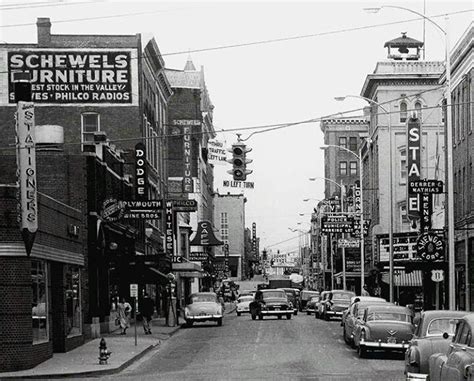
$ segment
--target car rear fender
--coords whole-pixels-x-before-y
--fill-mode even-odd
[[[430,381],[443,381],[441,377],[441,374],[442,368],[445,363],[447,359],[447,358],[446,354],[441,353],[437,353],[432,355],[431,355],[429,359]]]

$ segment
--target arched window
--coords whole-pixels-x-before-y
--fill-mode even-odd
[[[405,123],[407,118],[407,106],[406,102],[401,102],[400,105],[400,121],[401,123]]]
[[[422,107],[421,102],[417,101],[415,104],[415,113],[417,118],[420,119],[421,119],[422,115],[421,111]]]

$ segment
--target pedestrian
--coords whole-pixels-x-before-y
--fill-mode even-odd
[[[363,289],[361,295],[362,296],[370,296],[370,293],[368,292],[368,288],[366,284],[364,284]]]
[[[119,318],[120,323],[120,327],[122,330],[120,334],[125,336],[127,328],[129,328],[130,324],[130,315],[132,308],[130,304],[126,301],[124,297],[122,297],[117,305],[118,318]]]
[[[144,293],[144,296],[141,302],[140,310],[142,317],[142,321],[145,334],[151,334],[151,322],[154,311],[154,303],[147,293]]]

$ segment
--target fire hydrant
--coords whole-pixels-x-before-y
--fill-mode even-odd
[[[111,354],[112,353],[108,351],[107,348],[106,342],[104,338],[102,338],[99,345],[99,364],[107,364],[108,358],[109,358]]]

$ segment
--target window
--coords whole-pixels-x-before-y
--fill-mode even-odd
[[[407,209],[406,204],[402,204],[399,208],[399,213],[400,219],[399,217],[400,225],[400,231],[409,231],[410,229],[410,221],[408,218]]]
[[[346,148],[347,148],[347,137],[339,137],[339,146]]]
[[[414,106],[415,106],[415,111],[416,117],[420,119],[420,121],[422,117],[422,113],[421,111],[422,107],[421,102],[417,101]]]
[[[66,314],[67,318],[66,329],[66,333],[68,337],[82,334],[82,311],[81,294],[80,271],[78,266],[67,265],[66,270],[66,280],[65,284],[66,290]]]
[[[357,151],[358,148],[357,143],[357,138],[355,137],[350,137],[349,140],[349,149],[352,151]]]
[[[400,151],[400,176],[399,180],[400,184],[406,184],[407,178],[407,161],[406,150],[404,149]]]
[[[224,240],[228,240],[228,229],[221,229],[221,239]]]
[[[32,294],[32,323],[33,343],[48,341],[49,337],[48,332],[48,316],[47,279],[46,262],[32,259],[31,264]]]
[[[407,118],[407,106],[406,102],[401,102],[400,105],[400,123],[405,123]]]
[[[222,212],[221,215],[221,227],[225,227],[227,228],[228,223],[228,219],[227,212]]]
[[[351,161],[350,164],[350,175],[357,175],[357,162],[355,161]]]
[[[346,161],[343,161],[339,162],[339,175],[344,176],[348,175],[347,174],[347,163]]]
[[[82,142],[94,142],[94,133],[100,131],[100,119],[98,113],[85,113],[81,115],[81,122],[82,138]]]

